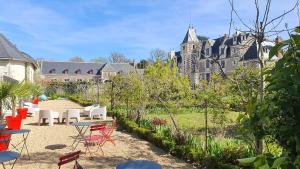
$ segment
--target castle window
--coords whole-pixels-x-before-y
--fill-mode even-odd
[[[210,80],[210,73],[206,73],[206,80]]]
[[[224,68],[225,68],[225,60],[222,60],[221,63],[221,67]]]
[[[208,60],[206,60],[206,68],[209,68],[210,66],[210,61]]]
[[[195,49],[195,45],[193,45],[193,49]]]
[[[206,50],[206,55],[209,55],[209,51],[210,51],[208,47]]]
[[[68,74],[68,69],[65,69],[65,71],[64,69],[62,73],[64,74]]]
[[[182,49],[185,50],[185,46],[183,46]]]
[[[55,69],[51,69],[49,72],[49,74],[54,74],[55,73]]]

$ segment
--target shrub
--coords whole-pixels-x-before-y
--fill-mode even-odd
[[[159,119],[161,118],[154,117],[151,121],[151,125],[155,127],[155,126],[162,125],[166,125],[167,123],[168,122],[164,119]]]

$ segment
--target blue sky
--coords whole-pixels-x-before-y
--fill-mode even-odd
[[[0,33],[2,33],[22,50],[36,58],[44,58],[50,60],[67,60],[71,57],[76,56],[80,56],[87,61],[97,57],[107,57],[113,52],[119,52],[124,54],[131,59],[139,60],[142,58],[148,58],[151,50],[155,48],[160,48],[168,51],[172,48],[178,50],[179,46],[183,39],[189,24],[191,15],[192,24],[196,28],[199,35],[204,35],[211,38],[215,38],[228,33],[230,16],[230,7],[227,0],[42,0],[0,0]],[[254,9],[253,0],[234,0],[238,11],[247,23],[251,24],[254,19]],[[293,6],[295,0],[273,0],[272,9],[270,14],[271,18],[280,14]],[[285,17],[283,23],[288,23],[289,27],[297,26],[298,22],[296,11]],[[243,29],[235,17],[235,21],[234,27]]]

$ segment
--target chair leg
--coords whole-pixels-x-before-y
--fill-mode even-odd
[[[49,120],[49,126],[53,126],[53,120],[55,119],[51,118]]]
[[[6,169],[4,163],[2,163],[3,169]]]

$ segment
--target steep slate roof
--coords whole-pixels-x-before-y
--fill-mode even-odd
[[[30,56],[29,55],[18,50],[15,45],[10,42],[4,35],[0,33],[0,59],[11,60],[15,60],[27,62],[32,63],[36,68],[37,66],[35,60]]]
[[[249,48],[241,58],[241,61],[246,61],[251,60],[258,59],[258,55],[256,42],[253,42],[251,46]]]
[[[107,63],[102,70],[104,72],[110,72],[125,73],[127,74],[128,73],[135,71],[135,68],[131,65],[128,63]]]
[[[193,27],[189,27],[184,39],[182,43],[183,45],[183,43],[192,42],[197,42],[199,41],[198,37],[196,33],[196,31]]]
[[[100,63],[82,62],[64,62],[46,61],[42,61],[41,67],[42,71],[41,70],[42,74],[50,74],[49,71],[53,69],[55,70],[55,73],[52,74],[63,74],[63,71],[67,69],[68,70],[68,74],[65,75],[76,75],[75,70],[76,72],[79,68],[81,71],[80,75],[89,75],[88,72],[88,71],[93,70],[93,75],[100,75],[102,69],[105,65],[104,63]]]

